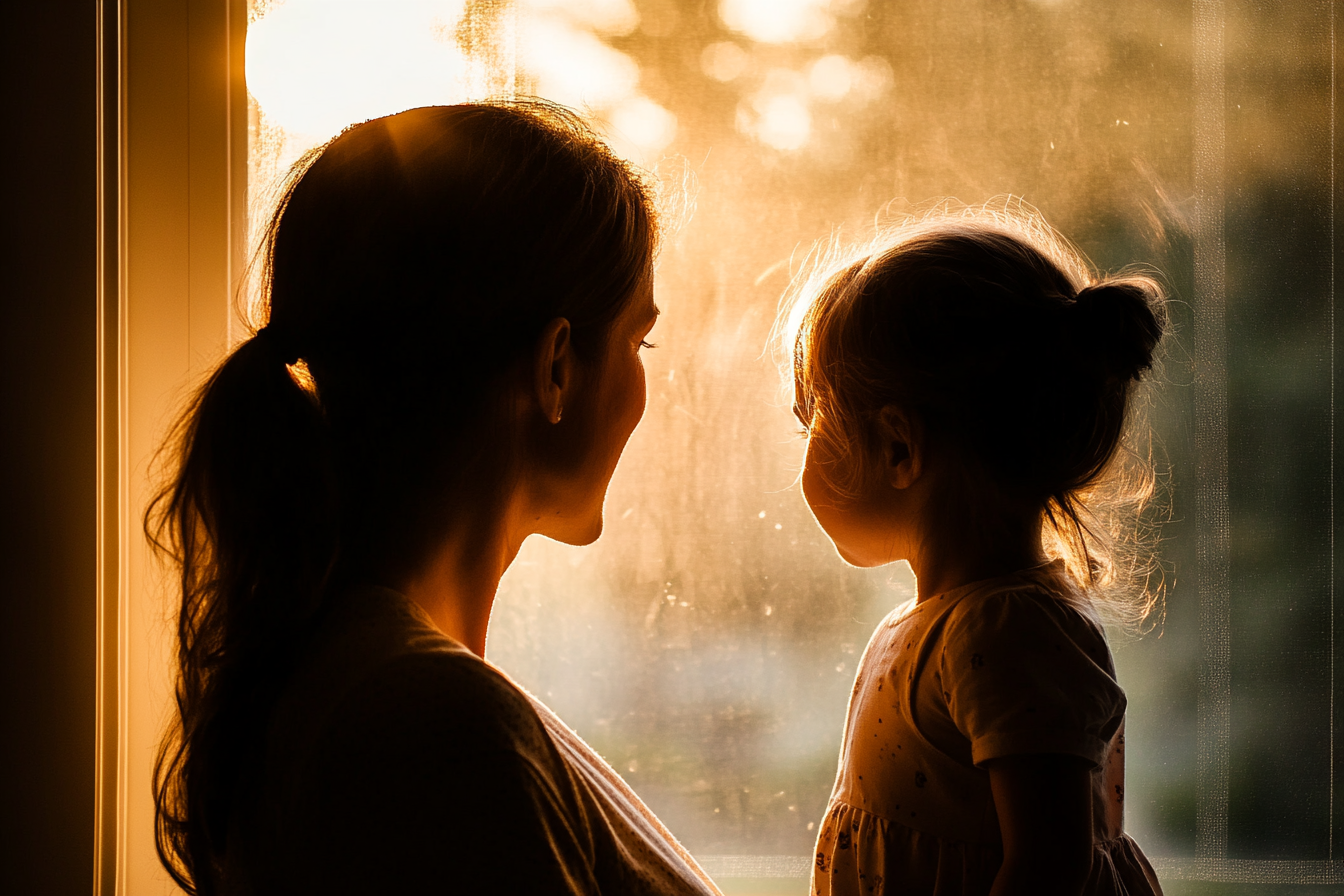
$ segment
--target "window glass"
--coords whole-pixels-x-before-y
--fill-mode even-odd
[[[804,892],[808,853],[833,779],[841,728],[857,660],[877,620],[914,591],[908,569],[846,569],[811,519],[794,484],[804,451],[766,344],[780,296],[816,240],[868,236],[873,223],[923,211],[940,201],[1030,201],[1105,270],[1136,262],[1160,269],[1172,289],[1175,331],[1150,408],[1171,517],[1161,546],[1167,606],[1145,638],[1113,635],[1121,681],[1129,694],[1127,824],[1167,879],[1340,883],[1337,863],[1334,506],[1334,4],[1237,0],[966,0],[584,0],[357,2],[253,0],[246,61],[253,104],[249,187],[256,225],[278,175],[303,152],[351,122],[415,106],[511,93],[542,96],[590,111],[621,153],[658,173],[679,213],[660,258],[647,413],[613,480],[602,541],[582,550],[533,539],[501,584],[488,656],[544,699],[607,758],[710,869],[726,879],[782,875],[779,892]]]

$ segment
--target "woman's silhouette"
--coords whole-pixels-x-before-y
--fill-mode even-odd
[[[543,104],[425,107],[352,127],[325,147],[290,185],[265,239],[267,324],[218,366],[184,417],[173,443],[176,475],[149,515],[150,531],[181,567],[176,722],[156,770],[160,858],[180,884],[197,894],[356,893],[717,893],[693,861],[602,760],[546,709],[482,659],[491,604],[501,575],[531,533],[584,545],[601,534],[604,491],[646,399],[640,349],[657,316],[650,283],[657,226],[646,185],[569,114]]]

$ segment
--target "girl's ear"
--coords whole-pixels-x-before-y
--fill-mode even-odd
[[[880,410],[878,423],[883,453],[885,479],[895,489],[905,489],[914,484],[922,474],[924,447],[923,429],[918,419],[895,405],[886,405]]]
[[[574,385],[576,360],[572,344],[570,322],[564,318],[555,318],[547,324],[537,342],[534,352],[532,369],[533,391],[541,412],[551,423],[559,423],[562,418],[566,397],[570,397]]]

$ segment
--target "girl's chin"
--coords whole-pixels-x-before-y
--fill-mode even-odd
[[[884,565],[891,561],[881,560],[877,561],[852,553],[839,544],[833,542],[838,555],[848,565],[859,568],[871,568]]]

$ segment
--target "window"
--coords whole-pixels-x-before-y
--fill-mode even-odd
[[[1151,414],[1164,450],[1173,506],[1162,555],[1172,573],[1164,618],[1147,637],[1112,641],[1129,701],[1127,823],[1176,894],[1187,881],[1344,884],[1344,816],[1337,802],[1335,495],[1335,72],[1334,3],[1113,0],[908,0],[580,0],[341,2],[253,0],[249,33],[250,193],[255,223],[264,213],[270,184],[300,153],[353,121],[410,107],[504,93],[536,94],[591,110],[621,152],[689,191],[694,209],[663,250],[658,276],[658,350],[649,355],[650,405],[611,486],[607,534],[587,550],[530,541],[502,585],[488,655],[542,697],[610,761],[731,892],[802,892],[815,830],[830,789],[854,666],[875,623],[914,587],[906,569],[848,570],[836,559],[793,486],[803,452],[765,345],[780,294],[813,239],[864,236],[876,215],[900,216],[945,197],[976,203],[1007,192],[1027,198],[1105,269],[1140,261],[1166,272],[1177,327]]]

